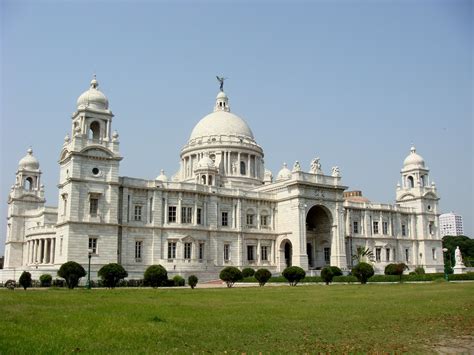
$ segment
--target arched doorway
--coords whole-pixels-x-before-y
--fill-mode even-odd
[[[292,254],[293,252],[292,247],[292,242],[287,239],[285,239],[281,242],[280,247],[280,264],[281,270],[282,270],[287,267],[292,266]]]
[[[327,265],[330,265],[331,261],[331,251],[332,229],[332,217],[330,212],[326,207],[319,205],[314,205],[308,212],[306,218],[306,228],[307,250],[309,269],[320,269]]]

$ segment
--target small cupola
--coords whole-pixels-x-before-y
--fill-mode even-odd
[[[214,108],[214,112],[219,111],[231,112],[230,111],[229,100],[227,95],[222,91],[220,91],[217,96],[216,99],[216,103]]]

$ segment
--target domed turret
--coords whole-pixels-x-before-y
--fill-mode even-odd
[[[156,177],[156,179],[154,180],[161,182],[167,182],[168,180],[167,175],[166,177],[165,173],[163,169],[160,170],[160,175]]]
[[[38,170],[39,168],[39,162],[33,155],[33,151],[30,147],[27,151],[27,155],[20,160],[19,163],[19,169],[30,170]]]
[[[404,161],[403,166],[404,169],[411,168],[424,168],[425,164],[424,160],[420,155],[416,153],[416,149],[413,145],[410,150],[410,154],[406,157]]]
[[[198,163],[196,167],[196,169],[214,169],[216,168],[214,163],[210,157],[208,156],[204,156]]]
[[[286,162],[285,164],[284,162],[283,167],[279,172],[277,176],[276,181],[291,179],[292,175],[292,173],[288,168]]]
[[[102,110],[108,110],[109,104],[107,97],[98,89],[99,84],[94,74],[94,79],[91,81],[89,89],[80,95],[77,101],[77,109],[84,108],[90,108]]]

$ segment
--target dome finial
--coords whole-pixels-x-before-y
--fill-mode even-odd
[[[96,78],[96,74],[94,72],[93,77],[93,78],[90,84],[91,88],[92,88],[96,89],[99,85],[99,84]]]
[[[416,149],[414,143],[411,144],[410,152],[412,153],[416,153]]]

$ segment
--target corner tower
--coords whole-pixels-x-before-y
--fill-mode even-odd
[[[94,75],[89,89],[79,96],[77,103],[77,108],[72,117],[71,135],[65,137],[59,160],[60,172],[57,234],[59,238],[59,262],[74,260],[81,263],[87,263],[89,248],[93,255],[92,264],[98,263],[103,264],[117,261],[118,215],[118,205],[119,185],[118,178],[120,157],[118,136],[116,132],[112,133],[112,121],[113,115],[109,108],[108,98],[98,88],[99,84]],[[63,251],[63,245],[68,247]]]

